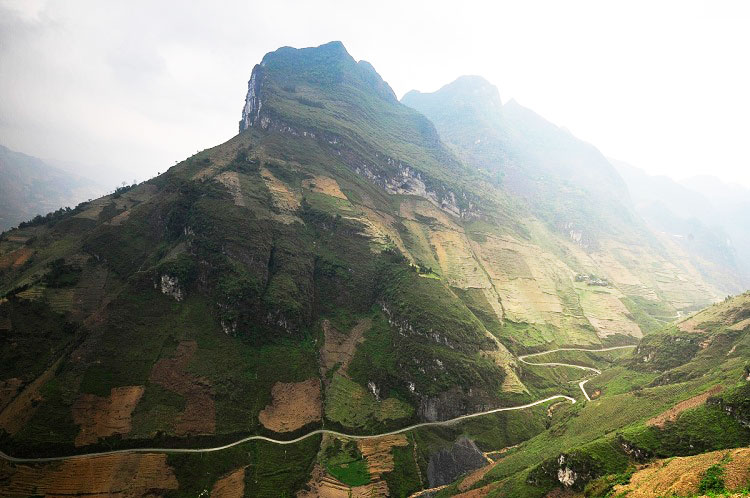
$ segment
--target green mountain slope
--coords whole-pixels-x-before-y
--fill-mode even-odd
[[[599,156],[591,146],[561,138],[547,126],[538,138],[556,143],[535,153],[532,139],[516,150],[518,189],[507,189],[510,173],[500,182],[447,136],[444,143],[430,119],[400,102],[370,64],[353,60],[339,41],[308,49],[283,48],[268,54],[252,71],[237,137],[182,161],[160,176],[0,235],[0,330],[3,334],[0,419],[2,449],[16,455],[48,455],[133,447],[215,446],[251,434],[289,440],[320,427],[352,434],[376,434],[421,422],[445,420],[498,407],[523,405],[553,395],[580,396],[577,377],[564,367],[551,369],[519,362],[516,355],[563,346],[595,347],[634,343],[681,312],[711,301],[719,292],[688,264],[651,239],[649,229],[634,222],[622,182],[583,159]],[[484,459],[482,452],[516,444],[546,430],[548,405],[393,436],[380,443],[315,436],[285,448],[257,440],[221,453],[176,455],[151,463],[165,479],[145,488],[196,496],[235,474],[259,495],[284,494],[337,482],[364,492],[401,494],[451,479],[467,468],[450,464],[456,451]],[[584,164],[592,177],[578,184],[547,180],[533,194],[544,201],[521,200],[520,190],[537,186],[535,167]],[[540,119],[518,109],[517,121],[537,130]],[[42,478],[24,466],[17,485]],[[609,367],[617,360],[615,353],[591,359]],[[127,467],[137,464],[118,455],[109,465]],[[590,189],[603,182],[608,191],[593,195]]]
[[[750,443],[748,416],[750,397],[750,365],[747,360],[750,346],[750,294],[745,293],[703,310],[643,339],[635,350],[586,384],[588,391],[596,394],[593,401],[560,409],[548,430],[523,443],[502,459],[500,464],[486,471],[481,479],[466,485],[457,482],[437,496],[449,496],[461,490],[477,489],[478,496],[545,496],[554,489],[585,492],[585,496],[614,496],[626,489],[633,492],[642,486],[651,486],[645,475],[634,477],[633,486],[627,486],[636,466],[653,461],[656,468],[665,464],[658,459],[698,455],[702,453],[745,446]],[[686,495],[698,494],[697,484],[703,477],[699,459],[687,461],[683,470],[687,487],[689,482],[697,483],[695,488]],[[741,474],[743,481],[732,483],[732,490],[743,490],[750,484],[750,475]],[[698,462],[696,466],[686,465],[692,461]]]
[[[0,145],[0,230],[6,230],[22,222],[58,209],[75,205],[84,200],[100,195],[104,189],[87,180],[57,169],[34,157],[17,152]]]
[[[323,426],[358,432],[371,432],[402,426],[412,421],[444,419],[522,398],[532,399],[517,377],[513,357],[487,326],[497,334],[500,319],[495,315],[479,320],[439,274],[415,267],[400,232],[424,236],[433,224],[468,244],[459,220],[476,215],[464,168],[441,143],[432,125],[422,116],[399,103],[370,66],[355,62],[338,42],[313,49],[283,49],[267,55],[252,75],[258,102],[252,125],[231,141],[182,162],[158,178],[77,207],[74,211],[2,235],[2,313],[7,342],[34,341],[22,319],[34,305],[39,319],[60,322],[60,330],[48,330],[55,347],[40,357],[30,348],[5,349],[9,404],[44,371],[52,379],[39,386],[39,402],[19,417],[11,405],[4,426],[18,448],[47,448],[53,452],[88,445],[132,445],[156,437],[177,438],[263,432],[292,432]],[[88,405],[127,412],[123,426],[105,428],[94,423]],[[287,401],[308,415],[283,419]]]
[[[548,253],[565,246],[567,254],[558,250],[556,256],[575,272],[592,273],[607,279],[625,296],[620,299],[635,317],[659,301],[674,311],[707,304],[707,298],[741,290],[731,263],[722,256],[695,261],[685,248],[647,226],[635,210],[626,185],[606,158],[596,149],[512,100],[502,106],[496,88],[480,77],[463,77],[433,93],[408,92],[401,101],[423,113],[434,122],[441,136],[463,158],[495,183],[508,200],[542,223],[548,232],[545,238],[530,236],[531,242]],[[640,327],[649,327],[644,321]]]

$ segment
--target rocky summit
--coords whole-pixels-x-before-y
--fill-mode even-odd
[[[750,298],[741,292],[746,284],[734,253],[679,243],[644,219],[619,171],[598,150],[514,101],[502,102],[497,88],[478,76],[464,76],[433,93],[408,92],[401,101],[369,63],[353,59],[340,41],[311,48],[284,47],[268,54],[252,69],[236,137],[182,161],[161,175],[67,210],[34,218],[0,235],[0,446],[3,495],[78,494],[284,496],[543,496],[561,492],[601,497],[636,484],[651,467],[661,475],[669,457],[689,458],[750,444],[748,417]],[[748,473],[725,485],[728,490],[748,489]],[[731,460],[710,457],[717,469]],[[706,470],[695,470],[697,491]]]

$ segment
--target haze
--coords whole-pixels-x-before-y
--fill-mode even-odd
[[[602,149],[603,153],[656,173],[681,178],[707,173],[750,186],[750,153],[744,145],[750,133],[750,70],[746,62],[750,33],[747,29],[749,7],[740,1],[613,2],[590,1],[570,2],[421,2],[232,2],[191,4],[182,2],[0,1],[0,143],[27,154],[74,163],[70,167],[103,183],[146,179],[203,148],[217,144],[235,135],[251,67],[267,52],[284,45],[313,46],[338,38],[355,58],[369,60],[400,96],[412,88],[430,92],[464,74],[480,74],[497,85],[504,102],[512,98]]]

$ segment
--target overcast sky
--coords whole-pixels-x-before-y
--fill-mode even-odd
[[[433,91],[463,74],[480,74],[498,86],[504,102],[512,98],[600,148],[604,154],[660,174],[681,178],[699,174],[712,174],[750,186],[750,54],[750,3],[741,0],[593,1],[442,2],[260,1],[213,2],[156,1],[0,0],[0,143],[27,154],[90,165],[81,171],[91,176],[105,171],[112,181],[144,180],[199,150],[221,143],[236,134],[250,71],[265,53],[285,45],[304,47],[340,39],[355,58],[369,60],[400,97],[409,90]]]

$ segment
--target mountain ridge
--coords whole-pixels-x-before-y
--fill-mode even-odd
[[[446,128],[399,102],[370,65],[354,61],[339,42],[306,49],[282,48],[265,56],[251,73],[239,135],[182,161],[160,176],[0,235],[0,328],[11,347],[2,349],[0,415],[2,448],[28,454],[86,452],[105,447],[218,445],[248,434],[290,439],[320,428],[353,434],[384,433],[421,422],[435,422],[560,395],[580,397],[579,380],[567,370],[523,363],[518,357],[567,346],[594,348],[635,344],[682,314],[718,298],[719,292],[685,261],[668,261],[678,253],[649,239],[646,226],[611,235],[633,215],[622,203],[620,186],[590,195],[591,178],[584,187],[547,174],[557,153],[569,171],[577,165],[595,177],[603,156],[522,110],[518,121],[534,134],[508,127],[508,135],[534,141],[551,133],[553,146],[541,153],[518,147],[512,154],[515,186],[491,174],[445,132]],[[416,432],[381,443],[355,442],[316,435],[281,450],[255,440],[198,460],[188,455],[165,456],[156,474],[175,477],[152,488],[194,495],[211,488],[224,476],[237,470],[262,496],[323,487],[333,479],[364,492],[406,494],[471,470],[446,464],[456,452],[468,452],[484,462],[481,451],[511,446],[545,432],[549,423],[572,412],[543,405],[525,410],[487,415],[490,424],[475,419],[427,433]],[[594,359],[591,368],[616,367],[618,352]],[[502,150],[481,149],[484,158],[502,157]],[[600,207],[607,214],[594,222],[585,217]],[[583,210],[573,209],[582,198],[592,205]]]

